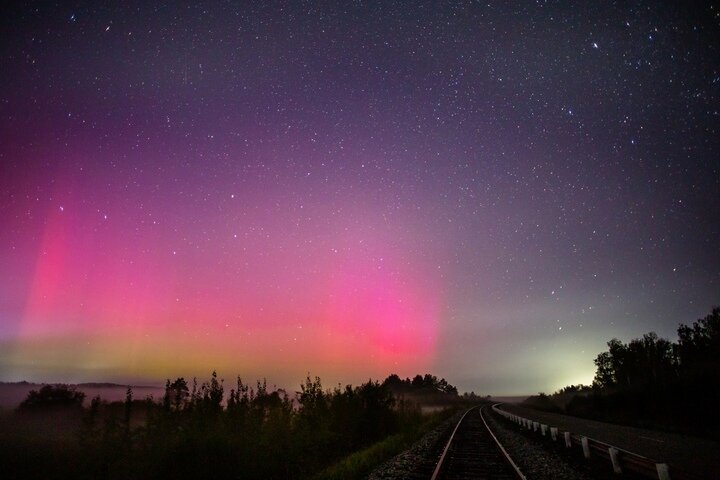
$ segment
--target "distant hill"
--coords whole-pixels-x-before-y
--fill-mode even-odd
[[[87,382],[85,383],[80,383],[75,385],[79,388],[85,387],[88,388],[127,388],[127,385],[123,385],[114,383],[102,382]],[[132,386],[132,388],[146,388],[144,387]]]

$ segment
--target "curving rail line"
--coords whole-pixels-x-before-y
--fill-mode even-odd
[[[483,415],[483,407],[477,406],[466,411],[454,429],[443,451],[430,480],[453,479],[516,480],[527,480],[492,432]]]

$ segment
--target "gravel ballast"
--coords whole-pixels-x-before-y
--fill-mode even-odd
[[[493,432],[528,480],[532,479],[541,480],[597,480],[598,476],[590,472],[588,468],[577,464],[573,464],[542,445],[527,438],[520,432],[513,431],[512,425],[504,423],[504,419],[491,412],[489,405],[482,411]],[[462,412],[455,415],[425,435],[409,449],[387,461],[370,474],[369,480],[388,480],[429,479],[452,430],[462,416]]]
[[[395,456],[381,465],[369,475],[368,480],[392,480],[429,479],[428,471],[432,472],[438,460],[444,446],[452,430],[461,417],[463,412],[459,412],[427,433],[407,450]]]
[[[571,463],[538,442],[527,438],[523,434],[516,430],[488,406],[483,410],[483,414],[493,432],[513,460],[527,479],[542,480],[589,480],[598,478],[597,474],[589,471],[587,467]]]

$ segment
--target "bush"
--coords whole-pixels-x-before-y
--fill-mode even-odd
[[[19,411],[36,411],[63,408],[81,408],[85,397],[85,394],[67,385],[61,384],[59,385],[45,385],[39,391],[31,390],[26,398],[19,406]]]

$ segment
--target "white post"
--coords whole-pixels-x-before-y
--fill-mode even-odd
[[[583,453],[586,459],[590,459],[590,454],[589,443],[588,438],[584,436],[581,437],[581,442],[583,450]]]
[[[656,464],[656,468],[659,480],[671,480],[670,474],[669,472],[669,468],[667,464],[662,464],[658,463],[660,464]]]
[[[539,426],[539,423],[534,421],[533,422],[533,430],[534,432],[538,430]]]
[[[619,451],[613,447],[609,447],[608,452],[612,463],[613,469],[615,474],[621,474],[622,470],[621,465],[619,459]]]
[[[542,436],[546,436],[547,426],[548,425],[542,424],[540,425],[541,431]]]
[[[552,440],[555,441],[557,440],[558,428],[556,427],[551,427],[550,430]]]
[[[571,436],[570,432],[564,432],[564,435],[565,445],[567,448],[571,448],[572,445],[571,440]]]

